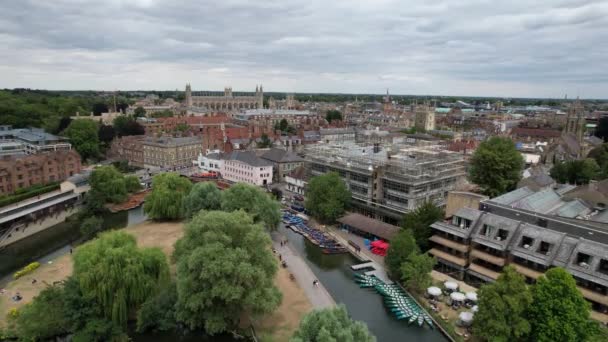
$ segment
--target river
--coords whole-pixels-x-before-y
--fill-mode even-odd
[[[381,296],[371,289],[362,289],[353,281],[353,272],[350,266],[361,262],[349,254],[328,255],[321,253],[320,249],[300,235],[281,225],[280,232],[287,236],[291,245],[303,256],[308,265],[337,303],[343,303],[347,308],[349,313],[353,319],[365,322],[370,330],[376,337],[379,342],[390,341],[401,341],[410,340],[420,342],[443,342],[447,340],[437,329],[433,330],[427,327],[409,326],[407,322],[396,320],[385,307]]]

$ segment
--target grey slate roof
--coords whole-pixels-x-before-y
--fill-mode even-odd
[[[476,209],[469,208],[467,207],[463,207],[458,210],[454,215],[459,217],[473,221],[475,221],[481,216],[482,212]]]
[[[298,156],[293,152],[280,149],[276,148],[272,148],[266,152],[260,157],[262,158],[277,163],[287,163],[300,162],[304,162],[304,159]]]
[[[235,160],[240,161],[249,165],[259,167],[272,166],[272,163],[266,160],[260,158],[256,156],[254,152],[250,151],[234,151],[225,155],[223,159],[230,160]]]

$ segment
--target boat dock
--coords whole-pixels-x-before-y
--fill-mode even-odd
[[[370,261],[371,262],[366,262],[361,264],[353,265],[352,264],[351,269],[356,271],[359,270],[366,268],[373,268],[374,263]]]
[[[372,270],[363,273],[366,275],[369,276],[374,276],[379,279],[383,281],[384,283],[389,285],[394,283],[388,277],[383,267],[373,261],[370,261],[359,264],[351,265],[351,269],[355,271],[364,269],[368,268],[372,268]]]

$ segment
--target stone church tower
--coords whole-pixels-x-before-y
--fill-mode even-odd
[[[262,85],[259,86],[259,90],[257,85],[256,84],[256,94],[255,96],[257,100],[257,107],[258,109],[262,109],[264,108],[263,99],[263,89]]]
[[[189,108],[193,106],[192,95],[191,89],[191,85],[188,83],[187,85],[186,83],[185,94],[186,106]]]
[[[584,108],[582,104],[578,98],[570,107],[567,115],[566,124],[564,131],[565,134],[571,134],[576,137],[577,142],[582,145],[585,130],[586,126],[586,122],[584,112]]]

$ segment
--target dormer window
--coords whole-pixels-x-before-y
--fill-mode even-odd
[[[590,255],[583,253],[579,252],[577,255],[576,261],[576,265],[577,265],[584,268],[589,268],[592,258]]]
[[[527,249],[531,248],[534,242],[534,239],[530,237],[526,236],[523,236],[520,243],[520,247]]]
[[[486,237],[491,237],[496,229],[495,227],[485,224],[484,224],[481,231],[481,235],[485,236]]]
[[[604,259],[601,259],[598,268],[598,272],[602,273],[606,275],[608,275],[608,260]]]
[[[549,255],[551,250],[552,244],[549,243],[544,241],[541,241],[541,242],[538,249],[538,253],[544,254],[545,255]]]
[[[498,232],[497,237],[496,235],[496,240],[501,241],[503,241],[507,239],[509,234],[509,231],[502,229],[501,228]]]
[[[456,216],[453,216],[452,219],[452,225],[456,226],[462,229],[469,229],[471,225],[471,220],[470,220]]]

